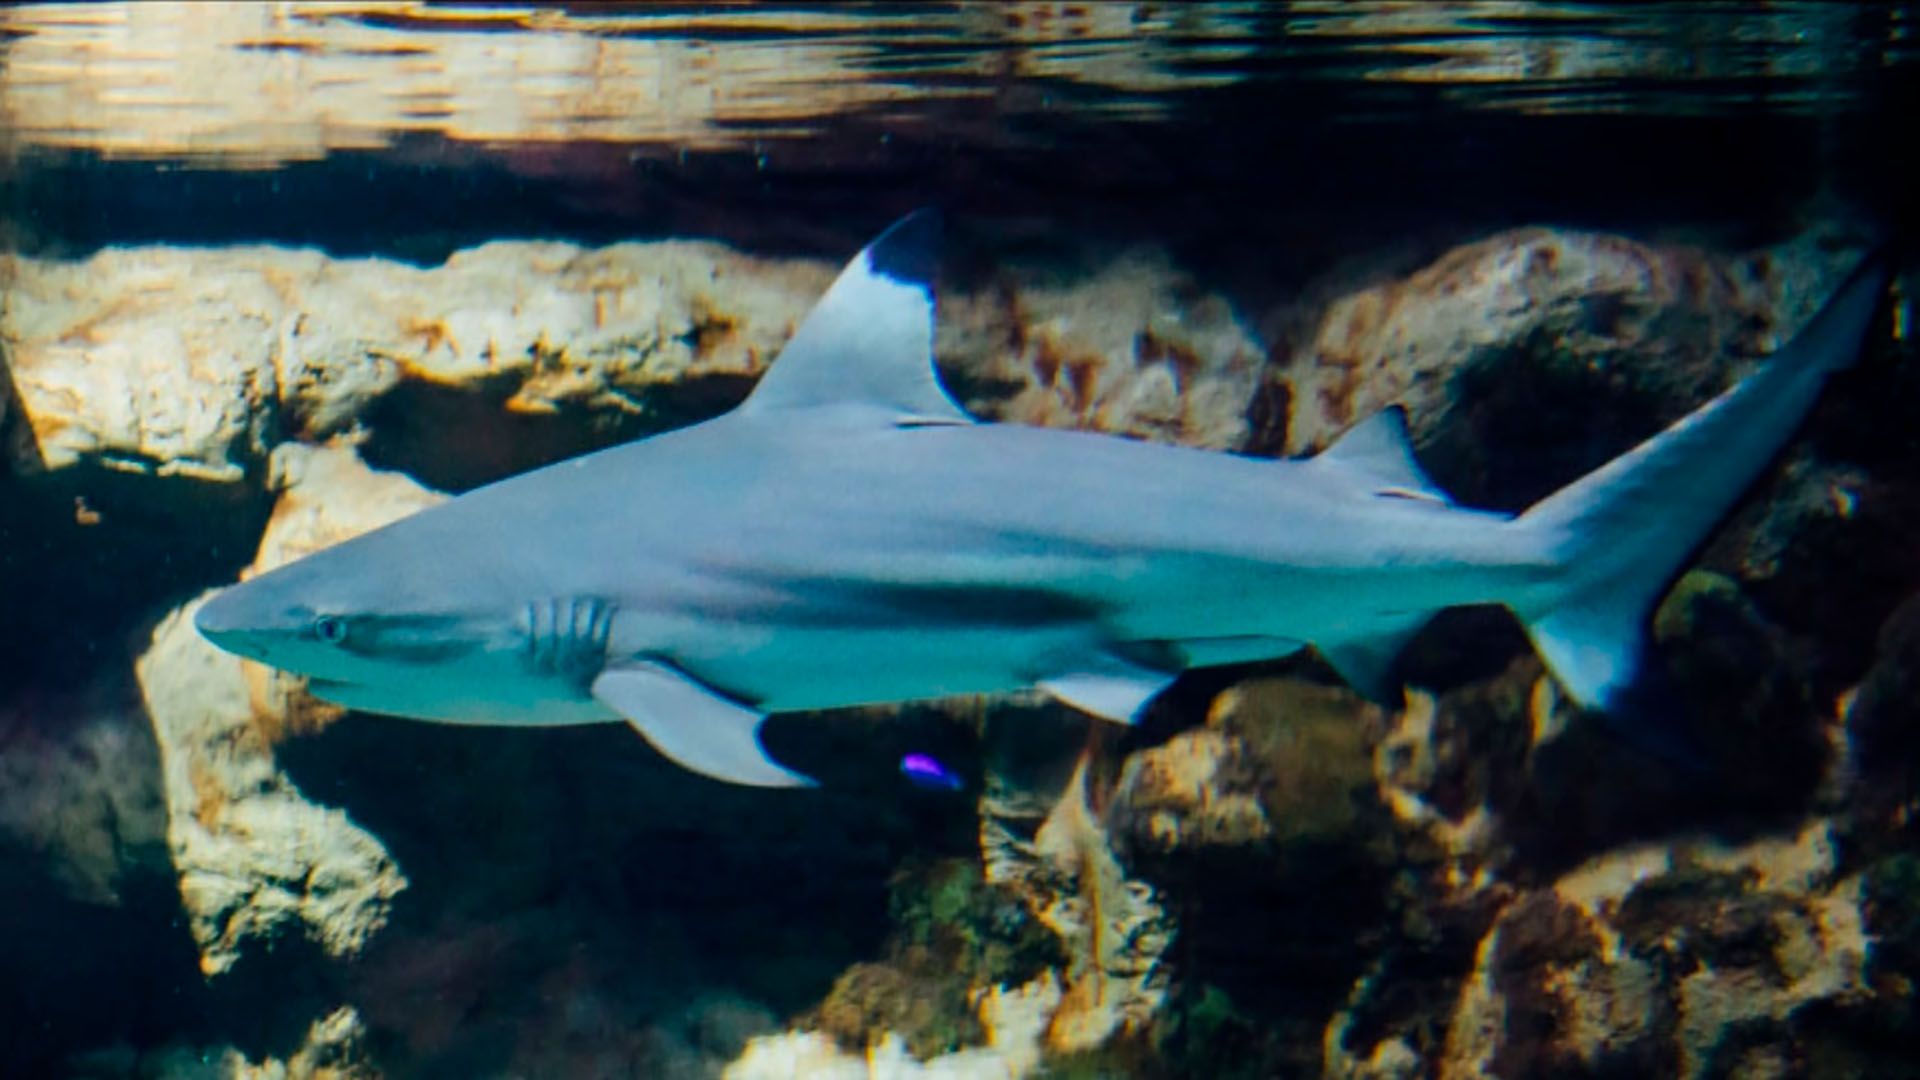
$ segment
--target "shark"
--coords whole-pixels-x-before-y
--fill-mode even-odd
[[[225,589],[197,609],[195,626],[216,647],[307,678],[312,694],[355,710],[461,724],[556,725],[627,721],[668,760],[717,780],[773,788],[813,782],[767,754],[758,734],[767,714],[1036,689],[1102,720],[1129,723],[1186,669],[1278,659],[1311,648],[1360,693],[1389,698],[1397,653],[1435,613],[1458,605],[1504,604],[1521,621],[1550,674],[1581,707],[1621,707],[1641,665],[1648,612],[1688,559],[1796,431],[1828,377],[1860,353],[1889,272],[1867,257],[1803,329],[1749,376],[1644,442],[1515,515],[1459,506],[1418,467],[1401,408],[1375,413],[1313,458],[1270,459],[1018,424],[977,422],[944,390],[931,357],[939,216],[924,210],[898,221],[849,262],[741,404],[722,416],[510,477]]]

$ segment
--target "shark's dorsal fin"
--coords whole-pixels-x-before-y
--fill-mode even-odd
[[[902,426],[973,423],[940,385],[932,363],[933,298],[931,285],[941,227],[938,212],[924,209],[899,220],[851,261],[804,320],[739,412],[749,415],[833,408],[840,414],[870,415]]]
[[[1422,471],[1414,457],[1403,405],[1391,405],[1350,429],[1313,461],[1344,468],[1372,479],[1378,483],[1378,494],[1392,497],[1421,499],[1442,503],[1451,502]]]

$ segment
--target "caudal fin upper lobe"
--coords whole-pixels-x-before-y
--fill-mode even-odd
[[[1889,277],[1885,258],[1870,254],[1798,335],[1749,377],[1652,438],[1534,505],[1513,526],[1532,531],[1561,572],[1539,592],[1512,603],[1547,666],[1576,701],[1589,708],[1617,709],[1636,679],[1649,610],[1691,555],[1792,436],[1814,404],[1828,375],[1854,363]]]

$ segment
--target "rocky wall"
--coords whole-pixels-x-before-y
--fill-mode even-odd
[[[1311,658],[1187,676],[1134,731],[1110,730],[1025,698],[776,719],[767,740],[829,779],[821,794],[739,792],[672,770],[623,730],[489,733],[338,714],[284,679],[210,650],[189,628],[200,592],[539,462],[716,414],[741,399],[833,272],[818,261],[757,259],[708,244],[494,243],[428,268],[270,248],[105,250],[77,263],[9,258],[0,324],[5,609],[32,622],[84,595],[89,659],[0,685],[0,847],[72,899],[111,912],[138,868],[171,876],[206,998],[204,1031],[84,1058],[184,1076],[188,1058],[303,1076],[489,1067],[651,1075],[1156,1075],[1525,1076],[1581,1071],[1836,1075],[1882,1062],[1911,1005],[1914,766],[1909,683],[1920,473],[1903,425],[1920,398],[1909,339],[1886,328],[1663,603],[1652,630],[1688,725],[1654,738],[1570,710],[1504,614],[1456,612],[1418,639],[1400,665],[1412,688],[1399,707],[1362,702]],[[979,415],[1236,451],[1311,452],[1387,403],[1406,404],[1424,464],[1464,503],[1514,509],[1629,446],[1765,360],[1839,279],[1859,249],[1834,227],[1748,253],[1541,228],[1471,239],[1408,272],[1344,270],[1292,311],[1251,311],[1154,250],[992,259],[943,295],[936,359],[949,386]],[[970,795],[926,794],[890,777],[907,746],[938,746],[969,775]],[[221,995],[291,973],[301,990],[274,1001]]]

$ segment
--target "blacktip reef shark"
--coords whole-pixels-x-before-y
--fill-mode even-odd
[[[465,724],[553,725],[627,720],[665,757],[706,776],[748,785],[787,786],[811,782],[766,755],[757,731],[768,713],[1034,688],[1105,720],[1129,722],[1184,669],[1283,657],[1310,645],[1357,690],[1381,698],[1400,647],[1440,608],[1502,603],[1520,618],[1549,669],[1578,704],[1605,710],[1633,680],[1649,609],[1682,564],[1799,426],[1828,374],[1853,362],[1887,277],[1879,260],[1866,260],[1802,332],[1751,376],[1655,436],[1516,516],[1457,507],[1420,472],[1398,408],[1375,414],[1311,460],[1267,460],[1077,432],[975,422],[940,387],[931,358],[936,217],[925,211],[900,220],[848,264],[744,403],[721,417],[505,479],[225,590],[198,610],[197,628],[220,648],[308,677],[312,694],[354,709]]]

